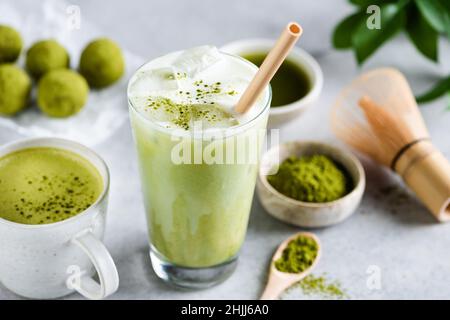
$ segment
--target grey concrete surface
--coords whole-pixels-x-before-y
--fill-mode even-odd
[[[323,69],[325,80],[323,92],[318,102],[299,119],[281,128],[281,140],[316,139],[339,144],[328,129],[328,110],[339,89],[360,72],[351,53],[334,51],[331,47],[330,38],[333,26],[352,9],[345,0],[309,1],[232,0],[222,1],[200,0],[137,1],[71,0],[72,3],[80,6],[83,18],[97,25],[104,34],[113,38],[130,51],[147,59],[174,50],[207,43],[219,46],[233,40],[252,37],[276,37],[281,27],[289,20],[299,20],[304,27],[305,33],[298,45],[315,55]],[[340,224],[329,228],[314,230],[323,242],[323,255],[315,274],[324,274],[332,281],[339,281],[351,299],[405,299],[409,298],[450,299],[450,224],[437,224],[410,192],[402,188],[401,182],[393,175],[379,167],[366,163],[367,189],[360,208],[351,218]],[[246,240],[242,250],[238,268],[232,277],[222,284],[210,289],[199,291],[182,291],[171,288],[157,279],[150,266],[144,212],[138,178],[136,158],[129,123],[125,123],[110,139],[95,147],[109,165],[112,177],[109,216],[105,241],[118,267],[120,278],[120,289],[110,298],[121,299],[254,299],[258,297],[266,281],[268,262],[279,242],[300,229],[282,223],[269,216],[255,198]],[[416,93],[426,88],[438,77],[448,73],[450,69],[450,47],[447,41],[441,40],[440,52],[442,64],[434,65],[418,54],[403,35],[374,55],[362,70],[383,66],[396,66],[406,74]],[[450,158],[450,111],[445,111],[449,100],[441,99],[423,107],[423,114],[435,143]],[[372,291],[367,285],[370,274],[369,266],[377,266],[381,272],[381,288]],[[308,299],[317,297],[304,295],[299,288],[293,288],[284,295],[283,299]],[[19,137],[15,133],[3,130],[0,134],[2,143]],[[0,299],[20,298],[0,286]],[[387,193],[381,190],[390,185],[396,186],[393,192]],[[79,299],[79,295],[74,294],[66,298]]]

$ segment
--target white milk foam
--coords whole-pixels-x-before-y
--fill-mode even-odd
[[[244,124],[256,117],[263,109],[268,98],[269,90],[265,90],[252,108],[245,114],[236,114],[233,109],[244,91],[257,71],[257,67],[242,59],[219,52],[215,46],[202,46],[181,51],[170,53],[149,62],[139,69],[131,79],[128,89],[128,96],[134,108],[144,117],[164,127],[169,128],[191,130],[193,121],[201,121],[203,130],[210,128],[226,128]],[[190,117],[185,117],[188,112]]]

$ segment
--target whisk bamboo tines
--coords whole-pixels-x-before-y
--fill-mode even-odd
[[[336,135],[348,144],[381,164],[389,167],[400,175],[439,221],[450,221],[450,163],[432,144],[426,127],[408,83],[402,74],[394,69],[376,69],[360,76],[341,92],[332,109],[332,126]]]
[[[374,101],[367,96],[363,96],[358,102],[359,106],[363,111],[368,124],[372,132],[377,139],[379,144],[381,141],[384,151],[380,155],[380,159],[383,164],[392,168],[394,167],[395,158],[399,150],[399,146],[404,146],[412,141],[416,140],[416,136],[408,128],[403,121],[399,121],[391,111],[380,106],[374,103]]]

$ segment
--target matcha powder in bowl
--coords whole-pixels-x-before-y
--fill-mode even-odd
[[[345,171],[340,166],[327,156],[323,155],[312,155],[299,157],[293,156],[289,157],[282,162],[277,173],[267,177],[267,181],[279,192],[290,198],[304,202],[322,203],[336,200],[346,195],[350,189],[350,182]]]

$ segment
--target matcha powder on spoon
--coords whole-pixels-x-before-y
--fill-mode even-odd
[[[314,262],[317,257],[319,248],[317,242],[313,238],[304,236],[300,236],[295,239],[289,242],[285,249],[284,249],[280,258],[275,261],[275,266],[279,271],[289,273],[300,273],[304,271],[310,267]]]
[[[308,269],[314,262],[317,258],[319,247],[317,243],[312,237],[300,236],[292,240],[291,240],[283,251],[280,258],[275,261],[275,268],[281,272],[292,273],[301,273]],[[348,297],[342,288],[339,282],[331,282],[326,279],[324,275],[320,276],[308,275],[297,284],[302,290],[305,295],[321,297],[327,299],[343,299]]]

